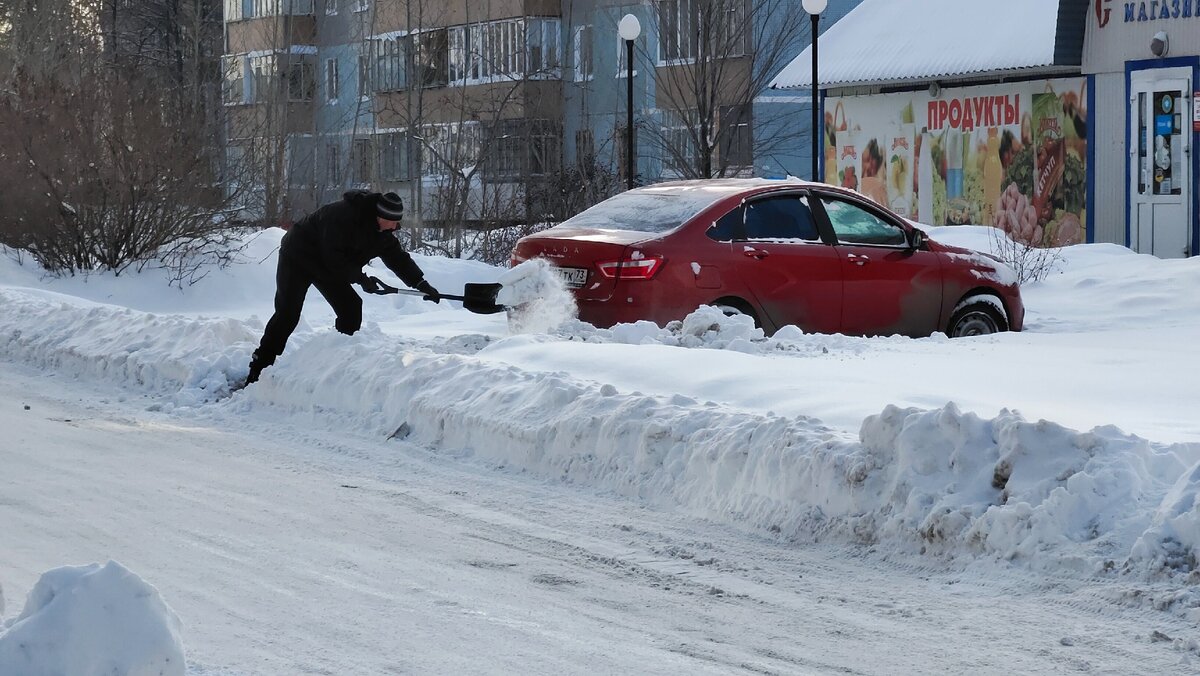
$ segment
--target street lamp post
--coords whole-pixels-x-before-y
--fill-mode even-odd
[[[634,189],[634,170],[635,166],[633,120],[634,99],[633,90],[633,84],[634,72],[633,65],[635,41],[640,34],[641,27],[638,18],[632,14],[626,14],[620,21],[618,27],[619,36],[626,42],[627,92],[626,162],[627,180],[627,189]]]
[[[804,10],[810,15],[811,21],[812,87],[812,98],[811,102],[812,114],[811,139],[812,139],[811,158],[812,165],[811,172],[811,180],[815,182],[819,180],[818,175],[819,167],[818,154],[820,150],[818,146],[818,141],[820,137],[818,63],[818,38],[819,16],[826,8],[828,0],[802,0]]]

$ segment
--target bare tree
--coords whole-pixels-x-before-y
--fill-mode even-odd
[[[212,73],[201,63],[187,63],[186,53],[211,53],[215,45],[195,46],[207,39],[202,32],[190,33],[177,0],[148,0],[144,3],[75,2],[30,0],[9,13],[6,40],[8,66],[0,92],[0,179],[10,186],[0,218],[0,236],[6,244],[26,249],[50,271],[77,272],[99,268],[118,272],[154,262],[174,268],[181,282],[196,270],[194,262],[212,255],[219,259],[229,251],[230,234],[222,219],[228,204],[218,185],[217,140],[212,133],[214,108]],[[43,41],[49,46],[44,50],[20,51]],[[175,37],[161,35],[166,21]],[[130,9],[130,22],[118,10]]]
[[[777,120],[753,120],[753,102],[779,70],[794,57],[795,46],[807,32],[808,20],[794,0],[656,0],[653,4],[659,39],[654,54],[641,47],[643,62],[660,64],[657,69],[656,104],[661,116],[656,124],[641,124],[642,137],[660,148],[665,168],[686,179],[725,176],[745,169],[755,156],[768,154],[798,132],[795,125],[780,125]]]
[[[423,31],[396,39],[388,53],[398,51],[405,64],[403,82],[394,75],[395,66],[381,66],[375,77],[380,92],[376,126],[403,130],[409,160],[407,177],[421,219],[427,218],[443,229],[446,254],[460,256],[469,248],[467,230],[486,230],[530,221],[532,186],[561,166],[561,85],[556,79],[561,57],[556,24],[546,24],[545,34],[538,18],[488,19],[486,15],[475,17],[472,3],[463,4],[451,25],[446,4],[413,0],[404,4],[408,26],[424,26]],[[496,45],[505,40],[510,49],[484,51],[484,43]],[[419,249],[424,243],[416,239],[411,246]]]

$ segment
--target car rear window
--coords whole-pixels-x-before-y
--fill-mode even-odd
[[[690,187],[647,188],[620,194],[601,202],[565,221],[560,225],[578,227],[658,233],[664,233],[677,227],[717,201],[738,191],[738,189],[710,186]]]

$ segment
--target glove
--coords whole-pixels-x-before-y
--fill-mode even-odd
[[[380,295],[385,295],[391,293],[396,293],[397,289],[384,283],[376,277],[372,276],[366,276],[365,273],[358,283],[362,286],[363,290],[368,293]]]
[[[436,303],[440,303],[441,297],[440,293],[426,280],[422,280],[415,288],[424,293],[423,299]]]
[[[377,294],[381,292],[381,282],[377,278],[363,274],[358,283],[362,288],[364,292],[372,294]]]

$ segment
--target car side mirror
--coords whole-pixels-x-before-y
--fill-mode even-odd
[[[918,228],[912,228],[909,232],[909,248],[913,250],[918,250],[923,249],[927,241],[927,237],[926,233]]]

